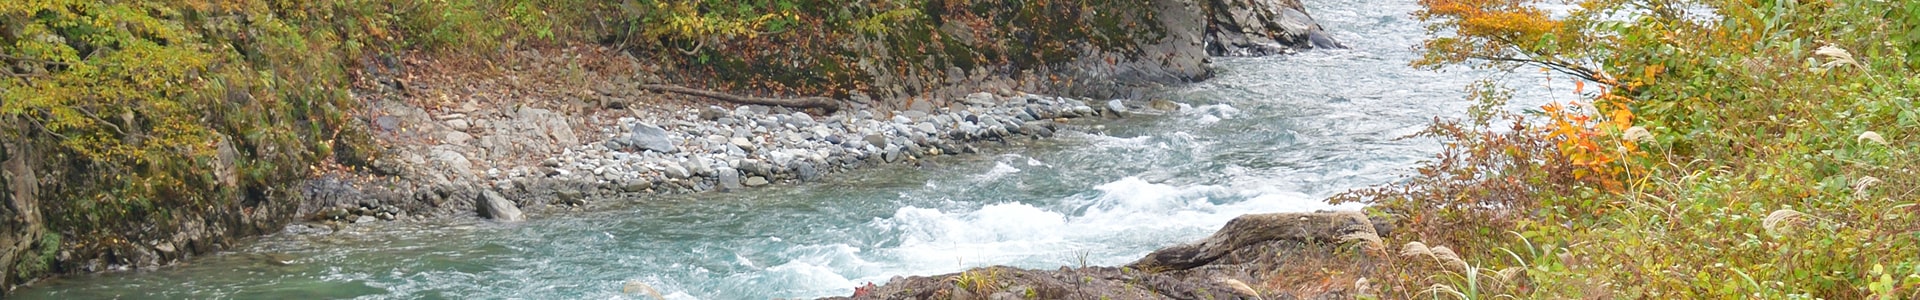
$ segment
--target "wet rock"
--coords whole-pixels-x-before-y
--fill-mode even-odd
[[[1365,215],[1358,212],[1331,212],[1327,213],[1283,213],[1243,215],[1230,221],[1221,229],[1208,238],[1192,243],[1165,248],[1153,252],[1128,266],[1138,269],[1190,269],[1210,263],[1235,251],[1271,241],[1318,242],[1340,242],[1344,236],[1360,234],[1378,237],[1373,225]]]
[[[757,160],[743,160],[737,167],[743,172],[750,175],[761,176],[769,176],[773,175],[773,166],[765,162]]]
[[[1181,109],[1181,107],[1178,103],[1165,99],[1155,99],[1148,102],[1148,106],[1156,110],[1171,112],[1177,111]]]
[[[631,193],[638,192],[642,192],[654,187],[654,182],[649,180],[633,180],[621,186],[622,191]]]
[[[730,168],[723,167],[716,169],[718,185],[724,191],[730,191],[742,189],[741,174],[737,170]]]
[[[1346,48],[1325,35],[1321,28],[1297,1],[1216,0],[1203,2],[1209,26],[1204,38],[1207,54],[1214,56],[1261,56],[1290,53],[1296,49],[1317,48]]]
[[[1314,270],[1299,270],[1329,263],[1364,270],[1371,264],[1369,254],[1346,250],[1352,246],[1324,245],[1348,242],[1364,243],[1365,238],[1348,238],[1374,234],[1365,216],[1357,212],[1248,214],[1232,221],[1211,237],[1195,243],[1162,249],[1133,264],[1122,267],[1062,267],[1052,270],[1034,270],[1000,266],[971,269],[963,272],[928,276],[896,277],[879,286],[863,286],[850,298],[831,297],[822,299],[941,299],[945,297],[973,299],[1081,299],[1091,295],[1115,299],[1349,299],[1355,291],[1337,287],[1332,289],[1316,280],[1296,280],[1291,276],[1308,276]],[[954,278],[993,278],[989,287],[955,285]],[[1246,282],[1270,283],[1256,290]],[[1306,282],[1296,287],[1273,282]],[[1300,261],[1319,261],[1302,265]]]
[[[1124,102],[1124,101],[1116,99],[1107,101],[1104,107],[1113,117],[1125,117],[1129,116],[1129,109]]]
[[[765,177],[759,176],[753,176],[748,178],[744,181],[745,186],[755,187],[762,186],[766,185],[770,183]]]
[[[655,300],[666,300],[659,292],[649,285],[637,280],[630,280],[623,285],[622,289],[622,293],[631,295],[636,294],[644,294]]]
[[[812,163],[799,163],[795,168],[795,174],[802,180],[812,180],[818,177],[819,173]]]
[[[377,220],[374,216],[365,215],[361,215],[352,222],[358,224],[365,223],[369,223],[373,222]]]
[[[517,222],[526,220],[524,215],[513,202],[508,200],[503,196],[496,192],[488,190],[481,193],[483,198],[480,205],[485,216],[498,221],[509,222]]]

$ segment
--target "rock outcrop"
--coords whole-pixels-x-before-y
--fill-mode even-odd
[[[1208,19],[1205,29],[1206,53],[1215,56],[1261,56],[1291,53],[1300,49],[1319,48],[1346,48],[1325,33],[1317,22],[1308,14],[1299,0],[1194,0],[1201,1]]]
[[[826,299],[1348,299],[1364,291],[1354,285],[1372,266],[1369,251],[1353,251],[1377,246],[1376,225],[1359,212],[1322,212],[1318,213],[1282,213],[1245,215],[1231,221],[1218,232],[1201,241],[1158,250],[1129,265],[1118,267],[1064,267],[1054,270],[1033,270],[999,266],[973,269],[965,272],[930,276],[897,277],[882,285],[856,287],[852,296]],[[1337,274],[1324,273],[1327,267],[1345,271]]]

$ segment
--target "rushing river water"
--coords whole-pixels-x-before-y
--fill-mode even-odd
[[[1395,180],[1417,161],[1435,153],[1437,141],[1396,139],[1422,129],[1432,117],[1456,117],[1466,110],[1463,87],[1490,73],[1461,70],[1439,73],[1407,68],[1423,30],[1407,14],[1417,6],[1410,1],[1309,0],[1307,4],[1328,31],[1354,49],[1313,51],[1291,56],[1217,60],[1218,78],[1174,91],[1167,97],[1192,107],[1179,113],[1107,122],[1100,134],[1069,134],[1022,147],[989,147],[980,155],[939,158],[924,166],[886,166],[836,175],[817,182],[728,193],[607,199],[590,211],[546,216],[519,225],[480,221],[462,224],[358,226],[336,235],[271,236],[232,252],[212,255],[162,270],[74,276],[18,291],[23,299],[152,298],[370,298],[374,299],[465,298],[607,299],[648,297],[621,292],[628,282],[643,282],[673,299],[757,299],[846,295],[865,282],[883,283],[893,276],[939,274],[994,264],[1046,269],[1064,266],[1125,264],[1155,249],[1203,237],[1240,214],[1329,209],[1323,198],[1346,190]],[[1570,99],[1572,94],[1549,98],[1538,76],[1507,80],[1533,98]]]

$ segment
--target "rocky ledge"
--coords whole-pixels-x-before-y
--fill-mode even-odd
[[[1117,267],[1062,267],[1056,270],[1035,270],[998,266],[972,269],[964,272],[929,276],[896,277],[882,285],[855,286],[852,296],[823,299],[1350,299],[1370,292],[1364,275],[1374,267],[1370,256],[1380,254],[1380,237],[1388,229],[1357,212],[1251,214],[1235,218],[1207,239],[1158,250],[1129,265]]]

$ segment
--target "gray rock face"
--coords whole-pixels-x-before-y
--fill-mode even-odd
[[[668,134],[665,130],[650,124],[640,123],[636,123],[631,126],[631,130],[625,138],[615,140],[621,146],[663,153],[672,153],[676,150],[673,143],[669,139]]]
[[[479,201],[482,212],[488,217],[498,221],[509,222],[517,222],[526,220],[524,215],[513,202],[508,200],[497,192],[487,190],[482,193],[483,201]]]
[[[1260,56],[1290,53],[1296,49],[1317,48],[1346,48],[1325,34],[1317,23],[1305,11],[1299,0],[1210,0],[1204,1],[1204,9],[1209,19],[1205,37],[1207,54],[1215,56]]]

